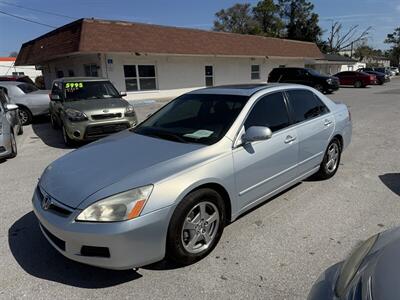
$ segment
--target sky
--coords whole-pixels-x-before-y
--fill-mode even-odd
[[[18,51],[23,43],[33,39],[53,29],[52,28],[37,24],[30,23],[1,14],[1,12],[9,13],[41,23],[57,27],[69,23],[75,18],[90,17],[113,20],[121,20],[204,29],[211,29],[215,13],[222,8],[227,8],[238,2],[242,3],[246,2],[256,4],[256,0],[243,1],[235,0],[135,0],[71,0],[67,1],[55,0],[0,0],[0,51],[0,56],[7,56],[13,51]],[[387,34],[393,32],[396,27],[400,27],[400,0],[311,0],[315,7],[315,11],[320,15],[320,25],[327,33],[333,21],[341,21],[345,29],[353,25],[359,25],[360,31],[372,25],[369,43],[372,47],[384,49],[389,47],[383,42]],[[33,10],[42,10],[59,14],[64,16],[46,14]],[[16,7],[10,4],[32,9],[32,10]]]

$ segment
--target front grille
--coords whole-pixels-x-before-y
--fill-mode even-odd
[[[86,134],[85,132],[86,137],[94,137],[106,135],[113,133],[115,133],[126,129],[130,127],[128,123],[116,123],[118,124],[99,125],[93,126],[89,126],[86,130]]]
[[[51,198],[51,203],[47,209],[44,210],[49,211],[54,213],[63,217],[67,217],[72,214],[73,210],[61,204],[54,201],[55,200]],[[42,203],[43,205],[44,197],[44,193],[38,185],[37,191],[39,196],[40,203],[43,209],[44,209]],[[48,197],[50,197],[49,194]]]
[[[66,245],[65,241],[62,240],[54,235],[49,231],[41,224],[40,225],[42,229],[46,235],[57,247],[63,251],[65,251],[66,247]]]
[[[110,256],[109,248],[105,247],[84,246],[83,246],[81,248],[81,254],[82,256],[95,257],[102,257],[109,258]]]
[[[110,114],[106,114],[92,115],[92,117],[91,115],[92,119],[96,120],[100,120],[116,118],[121,118],[122,116],[122,114],[120,113],[108,113]]]

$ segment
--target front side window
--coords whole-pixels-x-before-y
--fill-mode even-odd
[[[155,90],[157,89],[157,80],[155,66],[153,65],[124,65],[124,72],[126,88],[126,91]]]
[[[260,79],[260,65],[252,65],[251,68],[251,78],[252,80],[256,80]]]
[[[258,101],[252,109],[246,120],[244,124],[246,130],[253,126],[261,126],[270,128],[272,132],[275,132],[289,126],[290,122],[288,113],[283,94],[280,92],[279,92],[268,95],[265,96]]]
[[[120,95],[111,82],[107,81],[89,81],[85,82],[64,82],[65,98],[66,101],[91,100],[99,99],[120,98]]]
[[[287,92],[294,116],[294,122],[297,123],[303,122],[303,121],[314,118],[329,112],[328,108],[324,104],[315,94],[310,91],[306,90],[289,90]]]
[[[172,101],[135,128],[132,131],[138,134],[185,143],[197,143],[209,145],[219,141],[227,132],[248,100],[248,96],[224,95],[202,94],[186,94]]]

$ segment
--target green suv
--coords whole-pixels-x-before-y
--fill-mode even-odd
[[[53,128],[61,127],[65,144],[70,147],[75,141],[90,141],[126,129],[133,127],[137,124],[137,118],[133,106],[123,99],[124,93],[119,93],[110,81],[106,79],[85,77],[79,78],[72,77],[56,79],[53,83],[51,94],[50,109],[51,124]]]

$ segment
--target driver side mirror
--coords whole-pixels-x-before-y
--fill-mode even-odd
[[[61,101],[61,99],[60,95],[56,94],[50,94],[50,99],[53,101]]]
[[[271,138],[272,136],[272,132],[270,128],[262,126],[253,126],[249,128],[248,128],[241,138],[242,142],[243,145],[257,141],[266,140]]]
[[[7,111],[13,111],[18,109],[18,106],[14,104],[6,104],[5,108],[6,108]]]

